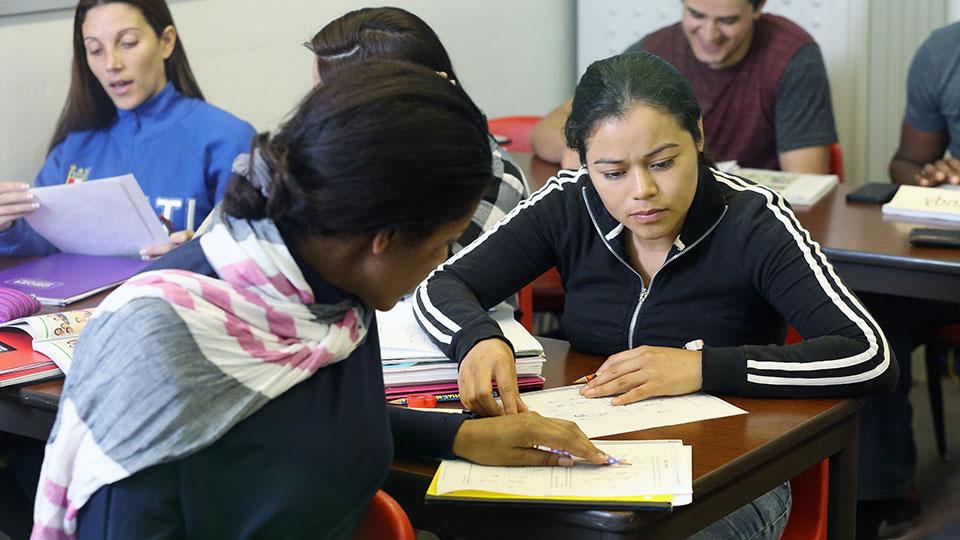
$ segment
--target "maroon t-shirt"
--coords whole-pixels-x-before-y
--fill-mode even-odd
[[[777,131],[777,94],[788,65],[800,48],[815,43],[811,36],[796,24],[782,17],[763,13],[756,24],[750,48],[743,60],[729,68],[713,69],[697,60],[679,23],[661,29],[646,36],[638,45],[643,49],[662,57],[673,65],[690,81],[703,113],[704,128],[707,147],[718,161],[737,160],[741,166],[779,169]],[[829,104],[829,92],[827,87],[827,105],[832,130],[832,109]],[[636,45],[626,52],[636,50]]]

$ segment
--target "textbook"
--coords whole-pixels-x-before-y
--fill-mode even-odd
[[[458,503],[610,508],[658,508],[666,510],[692,502],[692,448],[677,440],[647,441],[593,441],[598,448],[612,456],[630,463],[621,465],[594,465],[578,459],[573,467],[505,467],[480,465],[460,460],[444,460],[440,465],[425,495],[426,503]]]
[[[446,357],[443,353],[429,338],[416,321],[413,304],[409,302],[400,302],[389,312],[377,312],[377,316],[384,382],[388,398],[416,393],[415,389],[430,385],[440,393],[457,390],[458,364]],[[513,317],[513,308],[504,303],[496,307],[491,315],[515,349],[518,382],[525,388],[542,388],[543,380],[540,376],[545,359],[542,345]]]
[[[882,206],[882,213],[885,215],[924,220],[960,221],[960,190],[953,188],[902,185],[890,201]]]
[[[820,200],[838,184],[839,179],[837,175],[827,174],[828,175],[816,174],[794,173],[781,171],[749,168],[734,168],[731,172],[778,192],[789,202],[791,206],[800,207],[811,206]]]
[[[17,329],[0,329],[0,387],[55,378],[63,375],[62,371],[48,358],[32,348],[30,336]]]
[[[24,342],[26,347],[42,355],[44,360],[54,362],[64,374],[69,372],[74,350],[80,333],[92,315],[93,308],[26,317],[0,325],[0,341],[16,336],[17,343]]]
[[[168,241],[169,236],[132,173],[126,175],[83,182],[34,188],[31,192],[40,204],[39,208],[24,218],[33,229],[63,252],[90,255],[135,257],[145,245]]]
[[[90,296],[121,283],[142,270],[149,262],[138,259],[80,255],[60,253],[23,263],[0,272],[0,285],[18,290],[32,295],[43,304],[63,306]]]

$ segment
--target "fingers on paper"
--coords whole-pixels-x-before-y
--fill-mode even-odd
[[[529,430],[528,436],[532,437],[525,446],[543,445],[551,448],[569,453],[573,456],[585,459],[596,464],[604,464],[608,457],[605,453],[597,449],[594,445],[576,424],[569,421],[539,416],[534,413],[530,413],[534,424],[533,428]],[[539,452],[553,456],[558,455],[545,452]],[[564,465],[553,460],[550,464],[557,464]]]
[[[486,362],[469,359],[462,362],[458,380],[458,384],[461,395],[461,401],[465,409],[483,416],[498,416],[503,414],[502,410],[492,395],[492,371]]]
[[[519,392],[517,380],[515,363],[512,361],[507,362],[501,360],[496,363],[493,370],[493,374],[497,383],[497,387],[503,406],[503,413],[508,414],[515,414],[522,411],[521,407],[526,411],[526,407],[522,402],[519,396]]]

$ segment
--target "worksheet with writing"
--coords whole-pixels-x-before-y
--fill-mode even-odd
[[[610,498],[649,495],[677,495],[674,505],[688,503],[692,492],[692,453],[690,447],[677,440],[663,441],[595,441],[596,446],[616,458],[628,461],[630,465],[594,465],[579,459],[573,467],[500,467],[479,465],[459,460],[444,460],[438,473],[437,494],[443,494],[463,490],[470,490],[538,497],[601,497]]]
[[[612,405],[612,398],[586,398],[578,393],[583,385],[575,385],[534,392],[524,393],[521,397],[530,410],[545,416],[563,419],[575,422],[587,436],[591,438],[690,422],[748,413],[716,397],[702,393],[660,398],[653,398],[626,405]]]

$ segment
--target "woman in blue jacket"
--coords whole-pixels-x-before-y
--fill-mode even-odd
[[[156,256],[185,241],[222,196],[234,156],[248,150],[255,131],[251,125],[205,102],[193,75],[165,0],[80,0],[75,12],[71,84],[65,105],[50,144],[47,158],[34,183],[39,187],[133,173],[152,204],[173,227],[170,243],[143,247],[143,256]],[[0,181],[0,255],[28,256],[52,253],[56,249],[21,219],[39,207],[26,183]]]

